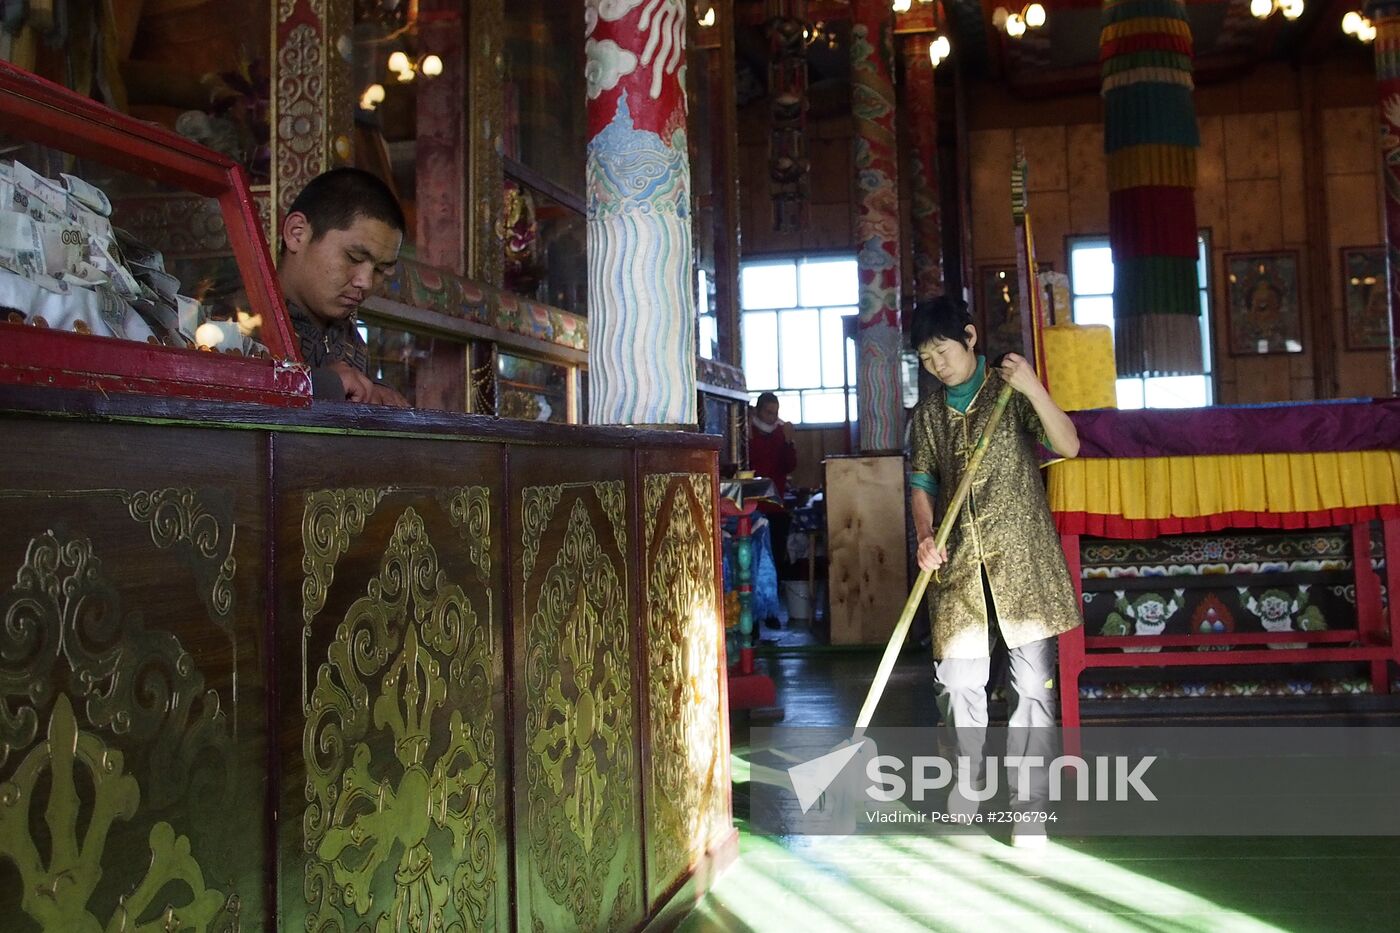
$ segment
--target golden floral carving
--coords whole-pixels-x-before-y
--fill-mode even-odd
[[[647,660],[651,738],[651,815],[648,840],[656,869],[652,880],[661,887],[671,884],[704,849],[724,822],[723,749],[720,739],[719,650],[720,626],[716,599],[711,479],[707,474],[648,474],[643,483],[646,546]]]
[[[532,860],[551,899],[570,910],[579,926],[593,927],[604,904],[605,884],[633,811],[633,702],[625,571],[617,567],[623,556],[601,546],[583,495],[574,496],[561,546],[536,589],[528,572],[524,580],[524,605],[529,621],[525,647],[526,709],[525,720],[527,813],[524,822]],[[566,486],[526,489],[526,502],[547,503],[524,528],[525,548],[537,547]],[[624,518],[616,512],[621,497],[598,495],[606,520],[616,526]],[[599,493],[618,484],[596,483],[572,488]]]
[[[59,541],[51,531],[31,541],[12,588],[0,595],[0,770],[12,754],[30,746],[37,738],[39,722],[64,690],[81,702],[88,724],[137,741],[152,762],[147,779],[151,805],[162,808],[185,796],[197,765],[203,778],[222,774],[232,755],[227,721],[216,692],[205,689],[203,677],[174,634],[145,630],[138,615],[123,612],[118,594],[103,575],[89,538]]]
[[[439,494],[439,503],[447,513],[454,527],[458,529],[468,547],[470,558],[477,568],[480,581],[489,584],[491,569],[489,491],[485,486],[468,486],[446,490]]]
[[[236,931],[239,899],[205,887],[202,870],[191,854],[188,838],[176,835],[168,822],[155,822],[149,834],[151,857],[144,879],[118,905],[105,926],[88,911],[88,903],[103,874],[103,857],[108,834],[115,822],[135,818],[140,805],[140,787],[134,778],[124,772],[124,758],[95,735],[79,730],[68,695],[59,694],[50,718],[46,741],[35,746],[17,768],[11,779],[0,786],[0,857],[13,862],[21,877],[21,908],[45,930],[81,931],[158,930],[209,930],[217,925]],[[178,908],[167,902],[157,921],[138,925],[138,920],[148,913],[158,895],[172,896],[166,887],[177,882],[188,889],[189,900]],[[47,797],[42,816],[47,830],[45,845],[39,846],[31,832],[37,801]],[[79,786],[91,785],[93,798],[88,809],[80,799]],[[39,793],[46,775],[49,793]]]
[[[233,758],[229,728],[218,700],[174,634],[146,630],[138,613],[125,613],[87,537],[61,541],[50,531],[30,541],[13,586],[0,596],[0,774],[16,754],[28,751],[0,786],[0,857],[13,862],[22,880],[21,908],[46,930],[157,929],[137,919],[147,915],[159,896],[179,898],[166,887],[178,881],[189,894],[179,907],[166,903],[159,929],[194,929],[225,933],[239,929],[239,899],[206,889],[187,837],[177,836],[168,822],[155,822],[149,831],[150,861],[144,866],[123,854],[105,852],[116,823],[134,820],[142,808],[168,812],[177,802],[203,798],[192,788],[204,780],[225,781]],[[219,537],[180,496],[133,493],[128,504],[135,515],[150,515],[156,546],[172,546],[183,539],[217,556]],[[87,906],[103,876],[121,878],[144,867],[145,878],[132,886],[104,926]],[[136,752],[139,772],[146,775],[146,798],[123,753],[108,746],[97,730],[125,738]],[[89,727],[79,727],[73,704],[76,699]],[[216,798],[227,789],[221,785],[201,788]],[[37,735],[41,718],[48,722],[45,737]],[[47,829],[36,837],[40,817]]]
[[[233,597],[232,582],[237,570],[237,562],[233,554],[236,527],[231,520],[227,521],[228,531],[225,536],[220,520],[201,503],[195,491],[189,488],[167,488],[150,491],[123,492],[121,496],[132,518],[149,526],[153,544],[161,550],[183,545],[195,556],[194,570],[203,588],[201,594],[212,619],[228,632],[232,623]]]
[[[400,515],[378,571],[337,628],[326,660],[317,667],[303,735],[307,807],[302,816],[305,868],[303,892],[311,909],[305,927],[314,931],[358,929],[367,921],[377,930],[458,931],[482,929],[495,921],[496,793],[493,661],[489,645],[490,616],[479,618],[462,586],[450,581],[416,511],[410,507]],[[382,741],[371,742],[375,732],[390,740],[388,754]],[[375,901],[378,892],[392,892],[392,901]],[[476,543],[489,550],[489,538]]]
[[[367,519],[388,491],[384,489],[359,488],[355,489],[325,490],[308,493],[304,504],[302,524],[303,558],[302,566],[305,577],[302,588],[303,642],[310,637],[312,620],[322,610],[334,577],[335,566],[348,547],[352,538],[362,533]],[[304,706],[309,701],[309,687],[304,668],[302,697]]]

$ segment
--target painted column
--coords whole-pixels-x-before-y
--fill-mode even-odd
[[[1383,181],[1383,200],[1387,253],[1391,364],[1390,369],[1392,393],[1400,391],[1400,323],[1400,3],[1382,3],[1368,4],[1367,15],[1378,31],[1374,41],[1378,87]]]
[[[930,35],[922,34],[904,37],[902,48],[905,66],[904,111],[908,118],[909,159],[905,162],[911,173],[910,180],[915,302],[940,296],[944,289],[940,192],[937,158],[937,119],[935,89],[935,71],[928,52]]]
[[[851,0],[852,99],[855,122],[853,157],[855,170],[856,234],[859,268],[859,353],[857,375],[860,445],[863,451],[894,450],[903,446],[903,414],[899,364],[902,342],[899,319],[900,297],[899,227],[892,38],[893,15],[888,0]]]
[[[586,186],[589,281],[589,421],[595,424],[683,425],[696,423],[695,312],[691,286],[692,246],[684,73],[687,3],[682,0],[588,0],[585,7],[588,136]]]

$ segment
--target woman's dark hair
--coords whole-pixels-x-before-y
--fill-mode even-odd
[[[917,303],[913,312],[911,331],[911,343],[915,351],[930,341],[942,339],[961,341],[966,348],[969,339],[965,329],[974,323],[965,302],[952,296],[946,295]]]
[[[754,408],[760,408],[769,402],[778,403],[779,399],[773,392],[765,391],[759,395]]]

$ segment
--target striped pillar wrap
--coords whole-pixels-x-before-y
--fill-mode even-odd
[[[895,119],[896,104],[893,82],[893,16],[889,0],[851,0],[852,93],[855,134],[853,139],[854,191],[858,211],[855,226],[859,272],[858,417],[862,451],[896,450],[903,446],[903,409],[900,370],[902,339],[899,317],[900,297],[900,261]]]
[[[1115,268],[1115,342],[1119,375],[1179,374],[1201,373],[1202,364],[1195,204],[1196,152],[1200,144],[1193,103],[1192,38],[1183,0],[1103,0],[1100,51],[1110,214],[1110,236]]]
[[[1392,394],[1400,393],[1400,346],[1396,343],[1400,332],[1400,3],[1369,3],[1366,14],[1378,30],[1374,44],[1378,89],[1382,163],[1384,185],[1383,200],[1387,252]]]
[[[912,247],[915,301],[931,299],[943,293],[942,231],[937,151],[937,135],[935,71],[928,54],[929,36],[925,34],[905,36],[902,49],[905,65],[904,110],[909,120],[909,158],[906,164],[910,169]]]
[[[588,0],[585,6],[588,141],[585,185],[589,289],[589,421],[595,424],[690,425],[697,422],[695,313],[692,279],[693,249],[690,216],[690,175],[686,137],[685,58],[687,3],[682,0]]]

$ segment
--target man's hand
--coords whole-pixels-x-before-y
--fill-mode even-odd
[[[338,375],[344,388],[346,400],[356,402],[396,407],[409,407],[409,402],[397,391],[391,387],[373,382],[363,373],[352,365],[344,361],[336,361],[326,365]]]
[[[1002,378],[1017,391],[1024,395],[1029,395],[1037,390],[1041,385],[1038,377],[1028,361],[1018,354],[1008,353],[1004,358],[999,368]]]
[[[917,561],[921,570],[933,571],[938,569],[949,560],[946,546],[940,549],[935,547],[935,537],[927,537],[919,542],[917,553]]]
[[[404,396],[390,386],[378,383],[371,383],[372,391],[368,400],[372,404],[404,408],[410,407],[410,404]]]
[[[350,364],[342,360],[338,360],[327,364],[327,368],[332,370],[340,377],[344,390],[346,400],[357,402],[370,402],[375,391],[378,387],[362,372]]]

